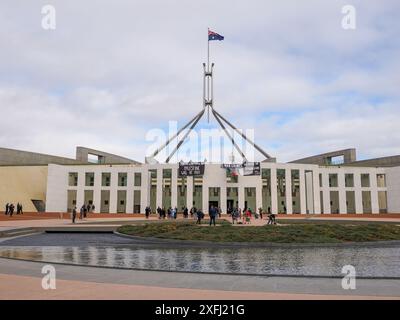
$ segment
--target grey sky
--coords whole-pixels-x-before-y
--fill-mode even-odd
[[[211,44],[213,60],[216,64],[215,75],[216,108],[240,127],[256,129],[256,141],[281,162],[339,148],[356,147],[361,158],[400,154],[400,92],[398,88],[400,81],[400,2],[395,0],[343,1],[330,0],[280,1],[174,1],[170,0],[130,1],[70,1],[3,0],[0,4],[0,107],[2,121],[0,127],[0,146],[67,156],[73,156],[76,144],[116,153],[143,161],[144,153],[150,142],[145,141],[146,132],[153,128],[166,128],[168,120],[178,120],[181,125],[200,110],[202,105],[202,62],[206,59],[207,26],[225,36],[225,41]],[[41,7],[50,3],[56,7],[57,27],[55,31],[44,31],[41,26]],[[341,7],[350,3],[357,8],[357,30],[343,30]]]

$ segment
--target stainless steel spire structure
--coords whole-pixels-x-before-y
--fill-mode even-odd
[[[209,120],[210,111],[233,145],[239,153],[243,160],[248,161],[244,153],[235,141],[233,136],[225,126],[224,123],[228,125],[232,130],[236,132],[246,141],[250,144],[267,159],[272,159],[272,157],[256,144],[237,128],[219,113],[214,108],[213,72],[215,64],[210,62],[210,48],[208,40],[207,55],[207,64],[203,62],[203,109],[193,118],[180,129],[151,155],[150,159],[153,159],[165,148],[186,129],[189,127],[188,131],[183,136],[178,142],[176,146],[169,155],[166,160],[166,163],[168,163],[184,142],[192,130],[193,130],[204,114],[207,110],[207,119]]]

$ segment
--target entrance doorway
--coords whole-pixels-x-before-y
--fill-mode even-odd
[[[228,199],[227,202],[227,212],[230,213],[233,211],[234,205],[234,200]]]
[[[209,211],[213,205],[215,207],[213,208],[218,208],[219,206],[219,202],[217,201],[209,201]]]

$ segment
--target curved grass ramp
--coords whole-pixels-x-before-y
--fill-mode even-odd
[[[400,240],[400,226],[393,224],[383,224],[371,223],[358,225],[349,223],[344,224],[318,223],[291,224],[258,226],[233,226],[229,223],[224,221],[218,221],[218,226],[212,227],[205,225],[200,226],[192,222],[177,222],[147,223],[139,225],[126,225],[118,228],[118,232],[125,234],[134,236],[181,240],[223,242],[251,242],[288,243],[336,243],[381,241]]]

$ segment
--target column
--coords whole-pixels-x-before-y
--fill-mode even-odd
[[[101,182],[102,176],[102,172],[100,171],[96,171],[95,174],[94,187],[94,191],[93,198],[94,196],[93,203],[95,207],[94,213],[95,212],[100,212],[101,204],[101,192],[102,180]]]
[[[291,170],[290,168],[286,168],[285,173],[285,178],[286,182],[285,185],[286,203],[286,208],[287,214],[291,214],[293,213],[292,202],[292,187]]]
[[[378,214],[379,212],[378,192],[377,185],[377,177],[376,172],[371,172],[369,173],[370,177],[370,181],[371,199],[371,205],[372,213],[374,214]]]
[[[256,188],[256,208],[254,208],[256,211],[257,213],[259,208],[262,208],[262,179],[260,175],[259,177],[258,176],[259,180],[257,183]]]
[[[331,213],[330,198],[329,176],[329,173],[325,171],[323,172],[322,172],[323,198],[324,214],[329,214]]]
[[[203,184],[202,188],[203,192],[202,193],[203,197],[202,201],[203,213],[206,215],[208,215],[209,211],[209,187],[208,185],[204,183],[205,181],[204,177],[203,179]]]
[[[159,168],[158,170],[157,168],[157,184],[156,189],[157,187],[156,196],[156,207],[161,207],[162,209],[162,200],[163,182],[162,184],[163,176],[163,170]]]
[[[307,213],[306,210],[306,186],[305,171],[304,169],[300,169],[299,171],[299,175],[300,179],[299,178],[300,190],[300,208],[301,214],[305,214]]]
[[[321,204],[320,193],[319,176],[319,172],[318,170],[314,170],[312,171],[313,187],[313,198],[314,204],[313,202],[314,208],[314,214],[321,214]]]
[[[278,213],[278,209],[277,190],[277,172],[275,167],[272,167],[271,170],[271,211],[273,214],[277,214]]]
[[[110,213],[117,213],[117,200],[118,178],[118,172],[113,170],[111,172],[110,191],[109,210]]]
[[[355,173],[354,174],[354,182],[355,200],[355,206],[356,214],[362,214],[363,212],[362,198],[361,183],[361,177],[359,172]]]
[[[126,209],[126,213],[132,213],[134,212],[133,203],[133,199],[134,187],[133,189],[134,183],[134,174],[133,170],[128,170],[127,175],[127,188]]]
[[[145,213],[145,208],[150,205],[150,175],[148,170],[146,166],[141,172],[142,177],[141,180],[141,207],[140,209],[141,213]]]
[[[245,202],[244,189],[245,189],[242,185],[238,185],[238,206],[242,211],[244,210]]]
[[[78,213],[84,202],[84,197],[85,179],[85,171],[83,170],[79,170],[78,173],[78,178],[77,195],[76,204]]]
[[[177,169],[175,166],[172,168],[171,181],[171,205],[173,208],[177,207],[177,184],[178,174]],[[180,208],[178,208],[178,211],[182,209]]]
[[[192,176],[188,176],[187,179],[187,196],[186,194],[187,200],[187,205],[189,211],[193,206],[193,195],[194,189],[193,185],[194,179]]]
[[[342,171],[338,172],[338,177],[339,197],[339,210],[340,214],[346,214],[347,212],[346,198],[345,179],[344,171],[340,170]]]
[[[221,201],[220,205],[222,213],[226,214],[227,212],[227,189],[226,185],[220,187],[220,201]]]

